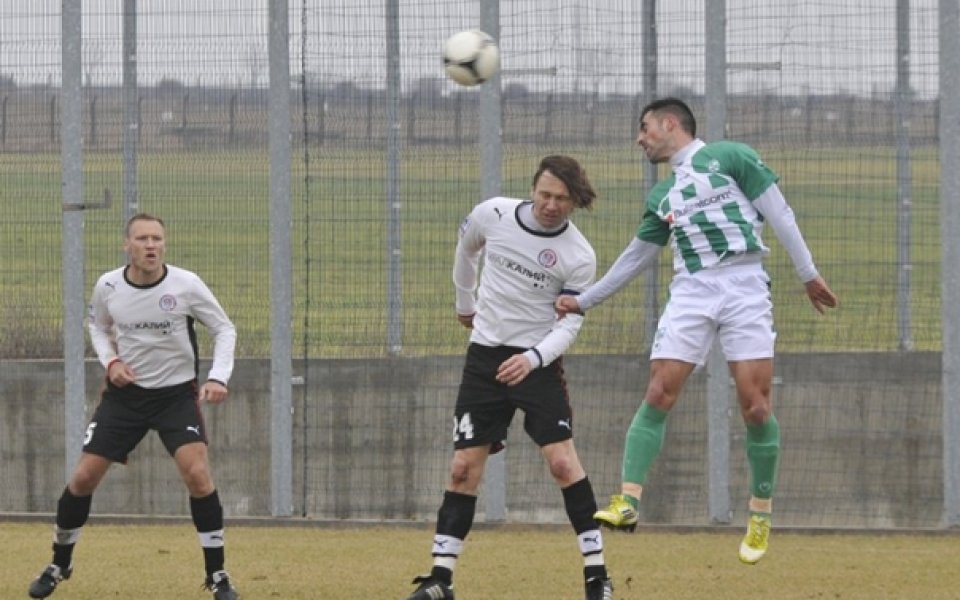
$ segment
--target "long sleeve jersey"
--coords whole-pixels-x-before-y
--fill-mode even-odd
[[[769,224],[790,256],[799,278],[805,283],[819,276],[812,257],[796,223],[794,214],[777,186],[778,177],[748,145],[723,140],[707,144],[696,138],[671,158],[672,174],[652,189],[645,203],[645,211],[636,236],[597,284],[578,298],[583,311],[598,305],[621,289],[654,261],[662,247],[672,244],[675,273],[699,271],[748,262],[760,262],[769,251],[762,239],[764,224]]]
[[[525,225],[520,216],[522,210],[530,210],[530,203],[511,198],[498,197],[479,203],[461,225],[453,275],[456,291],[456,309],[458,314],[475,314],[471,341],[486,346],[510,346],[535,349],[541,364],[532,360],[534,367],[550,364],[572,344],[582,324],[582,318],[578,316],[557,320],[553,302],[562,293],[580,293],[593,283],[596,272],[596,258],[593,248],[571,221],[554,232],[537,231]],[[481,254],[484,263],[480,269]]]
[[[213,338],[213,362],[207,378],[227,384],[233,369],[236,334],[234,326],[213,294],[195,273],[165,264],[165,274],[158,282],[147,286],[134,285],[125,277],[126,267],[116,269],[101,275],[94,288],[89,306],[88,327],[93,347],[105,368],[117,356],[136,373],[136,385],[151,389],[175,385],[199,378],[199,358],[195,325],[197,321],[207,327]]]

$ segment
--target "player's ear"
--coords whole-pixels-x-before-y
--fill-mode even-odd
[[[662,116],[661,122],[661,128],[668,133],[673,131],[677,123],[675,118],[671,113],[667,113]]]

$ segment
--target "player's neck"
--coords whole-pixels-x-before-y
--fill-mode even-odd
[[[138,286],[148,286],[159,282],[164,276],[166,272],[166,266],[162,264],[157,269],[145,270],[136,266],[133,264],[129,264],[126,270],[125,277],[131,283]]]

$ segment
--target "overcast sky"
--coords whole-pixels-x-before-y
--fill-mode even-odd
[[[727,0],[728,88],[735,93],[888,93],[895,83],[895,0],[805,1]],[[641,89],[641,0],[501,0],[501,36],[505,83],[520,82],[539,89],[595,89],[603,93],[636,93]],[[138,75],[143,86],[169,76],[189,84],[267,85],[267,0],[151,0],[138,2]],[[306,53],[302,53],[303,0],[290,0],[291,70],[296,78],[305,59],[307,73],[330,83],[352,81],[363,87],[381,87],[385,70],[384,45],[385,17],[384,0],[306,0]],[[19,85],[48,82],[57,85],[60,78],[60,0],[3,0],[0,4],[0,74],[12,76]],[[422,78],[442,78],[439,51],[443,39],[452,32],[479,25],[479,0],[401,0],[401,71],[406,88]],[[658,1],[659,90],[680,86],[703,91],[704,0]],[[83,0],[83,67],[86,80],[98,85],[119,83],[121,74],[121,0]],[[925,98],[937,95],[937,0],[911,0],[911,85]]]

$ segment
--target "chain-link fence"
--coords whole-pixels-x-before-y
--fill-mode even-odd
[[[862,0],[841,5],[727,0],[724,14],[710,14],[702,2],[515,0],[498,5],[501,64],[498,126],[481,118],[482,88],[460,88],[444,77],[438,49],[446,35],[481,24],[483,1],[398,1],[393,22],[389,2],[290,0],[288,12],[291,228],[293,463],[294,512],[321,518],[420,518],[432,516],[446,473],[449,422],[467,336],[455,319],[450,273],[457,226],[482,195],[480,135],[490,126],[501,127],[502,194],[525,197],[538,159],[547,153],[571,153],[585,164],[601,196],[596,210],[575,219],[596,248],[601,273],[635,233],[650,174],[634,144],[640,108],[654,96],[677,95],[690,101],[703,127],[710,98],[723,97],[726,136],[754,145],[777,173],[820,268],[842,300],[841,309],[821,318],[810,308],[788,258],[769,234],[779,351],[774,399],[785,434],[778,519],[799,525],[932,526],[940,522],[943,499],[939,196],[938,11],[935,1]],[[272,304],[278,280],[271,263],[269,10],[267,0],[201,3],[83,2],[81,58],[84,298],[100,273],[121,264],[121,223],[133,208],[161,215],[169,223],[168,261],[200,273],[238,326],[239,371],[230,405],[210,411],[215,465],[226,502],[235,514],[270,513]],[[0,357],[4,358],[3,480],[25,478],[36,461],[62,456],[64,383],[57,378],[64,354],[64,301],[62,273],[62,106],[62,54],[60,2],[13,0],[0,7],[0,281]],[[622,437],[645,387],[649,316],[665,300],[664,284],[650,290],[639,281],[590,315],[567,361],[577,421],[577,443],[598,493],[617,490]],[[698,373],[672,416],[664,453],[651,476],[644,506],[648,520],[684,523],[708,519],[706,385]],[[516,427],[507,454],[506,504],[512,518],[556,519],[562,506],[541,507],[555,491],[534,447]],[[129,469],[97,495],[118,512],[177,512],[183,507],[173,473]],[[50,511],[59,472],[0,494],[0,510]],[[731,414],[731,493],[735,512],[744,511],[747,488],[739,415]],[[725,18],[725,88],[711,89],[706,22]],[[399,42],[399,88],[390,88],[389,40]],[[87,365],[87,416],[95,403],[99,366]],[[153,441],[140,452],[149,465],[166,459]],[[669,281],[670,258],[664,255],[656,279]]]

